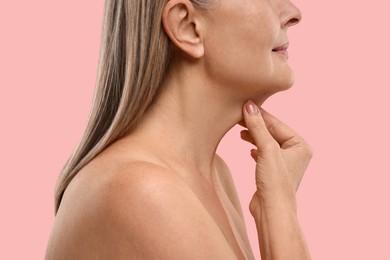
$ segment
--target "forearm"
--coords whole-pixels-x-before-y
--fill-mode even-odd
[[[277,199],[269,203],[258,200],[252,211],[252,214],[255,219],[258,233],[261,256],[263,260],[307,260],[311,259],[305,240],[297,219],[295,198],[289,198],[288,200]]]

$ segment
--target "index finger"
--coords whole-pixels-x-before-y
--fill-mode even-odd
[[[253,139],[255,144],[258,148],[261,151],[270,149],[271,147],[280,149],[280,147],[269,131],[257,105],[251,100],[249,100],[244,104],[243,109],[244,122],[247,127],[249,132]]]
[[[285,148],[282,146],[288,146],[302,142],[303,142],[303,139],[292,129],[284,123],[274,116],[262,108],[260,108],[261,114],[269,132],[275,140],[279,143],[282,148]]]

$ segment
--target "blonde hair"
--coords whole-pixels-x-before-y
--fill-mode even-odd
[[[106,0],[103,27],[98,73],[93,106],[88,123],[80,143],[65,165],[58,179],[55,192],[55,213],[58,211],[64,191],[77,173],[89,162],[107,147],[135,127],[156,98],[160,90],[161,83],[164,78],[168,68],[172,51],[171,42],[163,30],[161,21],[163,9],[168,0]],[[196,6],[204,8],[210,0],[191,0]]]

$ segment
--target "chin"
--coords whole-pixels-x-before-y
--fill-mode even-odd
[[[270,93],[274,94],[280,92],[288,90],[294,85],[295,79],[294,74],[292,73],[285,74],[280,76],[275,78],[275,79],[270,85],[269,89]]]
[[[267,93],[271,95],[276,93],[278,92],[285,91],[289,89],[293,86],[295,79],[294,74],[292,73],[287,73],[280,75],[276,75],[276,76],[269,79],[268,82],[263,82],[258,84],[258,88],[259,92]]]
[[[289,89],[293,86],[295,77],[291,69],[287,67],[282,68],[277,70],[279,71],[261,73],[255,72],[250,72],[243,76],[244,73],[240,73],[239,76],[227,78],[226,82],[230,82],[224,84],[224,86],[228,85],[232,92],[228,93],[230,97],[239,102],[244,102],[250,99],[255,101],[259,106],[263,103],[270,97],[275,94],[279,92],[285,91]]]
[[[292,88],[292,87],[294,84],[294,78],[291,79],[286,81],[282,83],[280,87],[279,88],[280,90],[278,91],[285,91],[291,88]]]
[[[256,91],[251,94],[247,99],[251,99],[254,100],[257,105],[260,106],[270,97],[275,94],[279,92],[285,91],[289,89],[293,86],[294,82],[294,78],[292,77],[290,78],[280,78],[271,82],[266,83],[262,82],[262,84],[258,84],[256,88]]]

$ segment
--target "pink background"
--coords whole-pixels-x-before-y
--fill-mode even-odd
[[[290,64],[296,72],[296,84],[290,91],[276,94],[264,106],[295,129],[311,143],[315,153],[298,193],[300,222],[308,242],[313,259],[321,260],[336,259],[390,259],[389,242],[390,227],[389,220],[390,177],[389,160],[390,134],[389,111],[390,42],[388,22],[389,1],[341,1],[337,0],[319,1],[297,0],[297,4],[303,13],[303,22],[289,31],[290,47]],[[96,76],[103,7],[103,0],[35,1],[1,1],[0,6],[0,74],[1,162],[0,201],[1,209],[0,234],[1,242],[0,259],[42,259],[53,220],[53,190],[58,173],[81,136],[89,113]],[[254,190],[252,161],[248,154],[250,146],[240,141],[237,127],[227,135],[220,147],[220,152],[231,167],[246,216],[248,230],[255,254],[259,256],[254,223],[247,209],[250,197]]]

